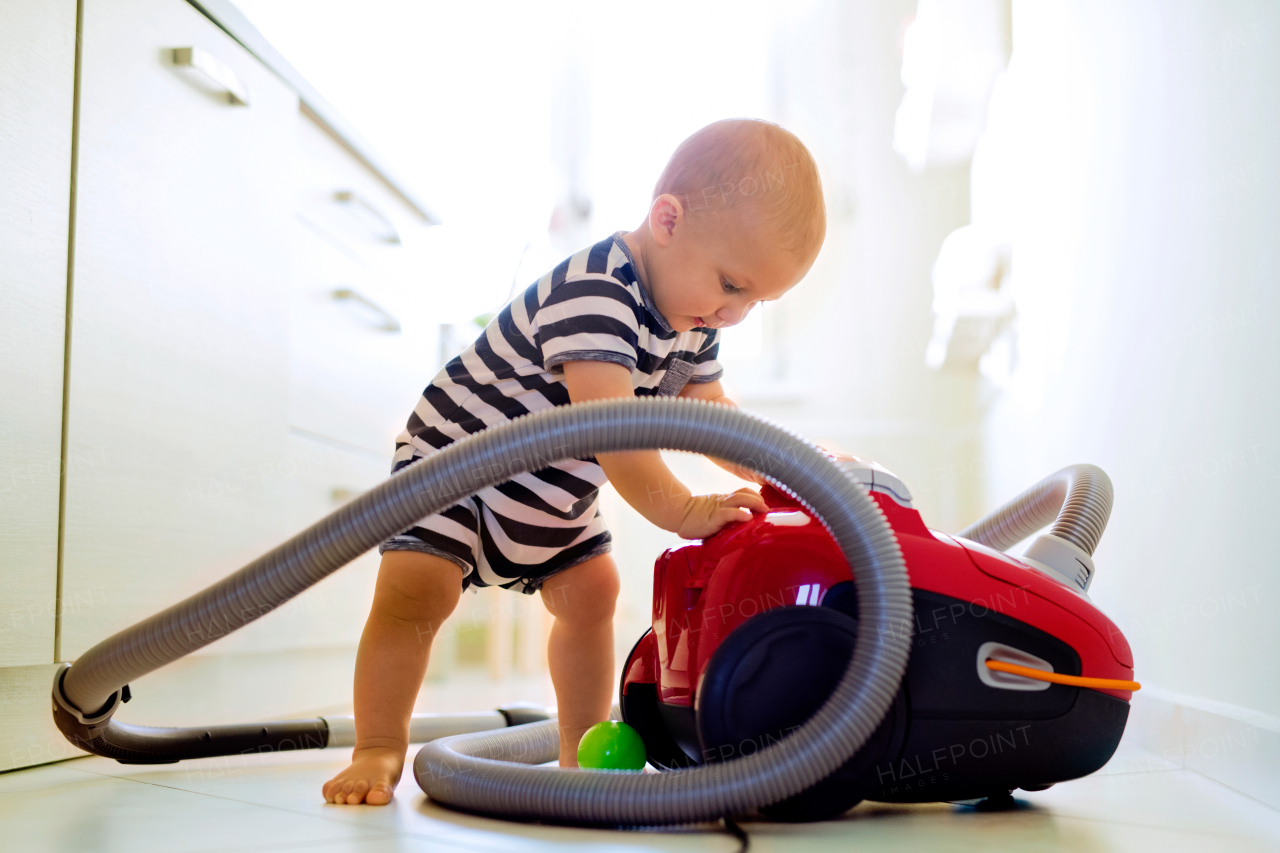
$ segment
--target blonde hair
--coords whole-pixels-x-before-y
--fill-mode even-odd
[[[817,167],[811,153],[794,134],[771,122],[755,119],[725,119],[706,126],[683,141],[670,158],[655,187],[653,198],[666,194],[676,195],[690,220],[698,221],[727,211],[748,209],[766,222],[779,226],[779,235],[785,247],[797,257],[812,258],[825,238],[825,206]]]

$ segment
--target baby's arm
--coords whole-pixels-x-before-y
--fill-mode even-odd
[[[768,508],[755,490],[746,487],[732,494],[695,496],[675,477],[656,450],[603,454],[597,454],[596,458],[610,481],[626,501],[653,524],[687,539],[705,538],[729,523],[748,519],[751,510],[766,512]],[[571,401],[576,402],[598,399],[634,397],[629,371],[624,367],[607,361],[564,362],[565,379]]]
[[[725,395],[721,383],[718,379],[712,382],[702,383],[687,383],[678,396],[738,407],[735,402]],[[712,457],[708,457],[719,466],[742,479],[759,484],[765,482],[764,478],[757,473],[729,462]]]
[[[699,384],[688,383],[678,396],[700,399],[736,407],[736,403],[724,394],[720,381],[717,380],[709,383]],[[762,484],[766,482],[763,476],[755,472],[726,461],[708,457],[718,465],[743,479]],[[840,452],[819,448],[839,461],[863,462],[861,458]]]

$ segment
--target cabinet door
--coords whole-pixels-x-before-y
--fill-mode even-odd
[[[294,92],[190,5],[180,0],[83,0],[79,169],[69,389],[69,449],[93,461],[69,471],[65,510],[63,656],[70,660],[94,643],[240,567],[293,532],[283,508],[288,497],[288,224],[291,216],[289,174],[298,103]],[[174,62],[174,48],[197,48],[247,89],[249,105],[234,105],[218,84]]]
[[[347,647],[354,662],[354,653],[371,606],[379,559],[376,549],[370,551],[265,617],[218,643],[220,651],[235,653],[297,652],[310,649]],[[287,490],[287,504],[277,509],[288,526],[290,534],[305,529],[351,499],[386,481],[391,457],[346,448],[338,442],[328,442],[294,434],[287,439],[287,456],[277,468]],[[350,700],[350,683],[344,679],[336,679],[329,685],[337,692],[321,704],[340,704]]]
[[[0,195],[0,377],[0,603],[0,667],[53,663],[66,282],[74,72],[75,0],[32,3],[25,0],[0,0]]]

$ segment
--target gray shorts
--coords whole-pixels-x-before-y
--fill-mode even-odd
[[[419,520],[411,528],[381,544],[379,551],[405,550],[431,554],[454,562],[464,570],[463,587],[499,586],[533,595],[548,577],[611,551],[611,536],[598,509],[599,491],[578,501],[566,512],[547,512],[527,504],[518,484],[504,483],[489,488],[440,512]]]

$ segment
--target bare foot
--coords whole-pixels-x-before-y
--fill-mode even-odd
[[[561,768],[578,768],[578,745],[590,726],[581,726],[571,727],[565,726],[561,728],[561,745],[558,763]]]
[[[325,784],[322,790],[325,801],[330,803],[351,805],[363,802],[372,805],[386,805],[392,798],[394,789],[402,774],[406,751],[379,747],[354,750],[351,765]]]

